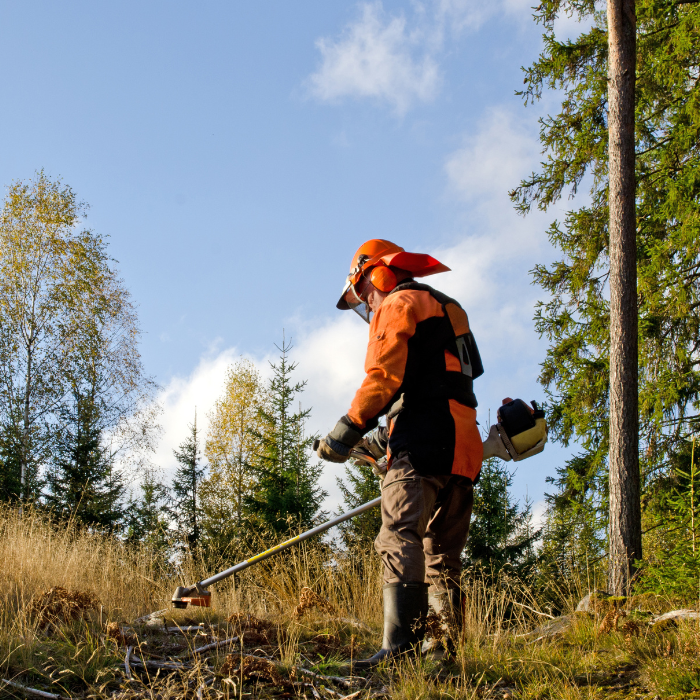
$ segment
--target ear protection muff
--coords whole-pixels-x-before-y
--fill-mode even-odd
[[[397,285],[397,278],[394,272],[390,268],[383,265],[376,265],[371,271],[369,280],[375,288],[382,292],[391,292]]]

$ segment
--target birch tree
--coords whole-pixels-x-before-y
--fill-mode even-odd
[[[250,495],[254,479],[250,464],[260,449],[259,440],[255,435],[263,426],[261,411],[265,405],[264,387],[260,374],[251,361],[242,359],[227,369],[223,391],[209,415],[210,420],[204,450],[209,466],[209,472],[201,487],[203,537],[207,542],[207,546],[220,552],[231,546],[239,539],[246,522],[245,507],[245,498]]]
[[[36,488],[39,468],[50,452],[50,444],[56,425],[55,412],[66,394],[68,362],[66,302],[72,298],[72,291],[67,281],[70,277],[70,251],[74,238],[73,228],[84,208],[79,204],[70,188],[49,180],[42,171],[32,183],[17,182],[10,187],[0,219],[0,406],[6,432],[16,435],[22,499],[30,498]]]
[[[156,413],[151,397],[155,384],[144,374],[138,350],[139,330],[130,295],[115,272],[114,262],[108,257],[106,242],[89,230],[79,228],[87,207],[78,202],[71,188],[39,171],[33,180],[11,184],[0,217],[0,418],[2,422],[3,446],[11,445],[15,452],[6,456],[4,465],[16,465],[21,486],[17,495],[26,500],[36,497],[44,469],[60,455],[60,470],[71,469],[64,448],[76,454],[95,454],[78,446],[70,435],[97,438],[109,470],[128,453],[150,446],[157,428]],[[77,423],[89,416],[88,424],[78,427]]]

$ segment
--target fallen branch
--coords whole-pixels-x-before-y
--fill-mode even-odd
[[[148,614],[140,617],[135,620],[133,624],[141,624],[146,622],[150,619],[155,619],[159,617],[170,610],[166,608],[161,610],[155,611]]]
[[[520,607],[527,609],[536,614],[547,617],[550,619],[556,619],[556,617],[550,614],[539,611],[531,607],[516,601],[510,601],[514,604]]]
[[[204,646],[195,649],[190,652],[186,652],[180,655],[183,656],[189,653],[195,654],[199,654],[224,646],[228,644],[238,642],[240,637],[236,636],[235,637],[220,641],[211,643]]]
[[[204,631],[207,629],[202,625],[189,625],[191,626],[179,627],[167,627],[166,629],[167,633],[171,634],[178,633],[184,633],[196,631]]]
[[[307,687],[310,688],[313,695],[316,700],[322,700],[322,697],[317,690],[313,684],[314,683],[302,683],[303,687]]]
[[[176,662],[160,661],[144,660],[134,655],[131,664],[136,667],[140,666],[145,669],[164,670],[187,670],[192,668],[192,666],[188,664],[184,664]]]
[[[126,654],[124,663],[125,667],[125,672],[128,680],[132,680],[132,674],[129,661],[132,652],[134,647],[132,646],[128,646]]]
[[[358,697],[363,691],[364,690],[359,690],[347,695],[342,697],[337,700],[353,700],[353,699]]]
[[[43,698],[50,700],[66,700],[63,696],[25,686],[13,681],[5,679],[2,679],[5,684],[18,689],[28,694]]]
[[[302,674],[321,680],[330,681],[348,688],[353,688],[354,682],[345,678],[337,676],[328,676],[319,674],[299,666],[292,668]]]
[[[197,689],[196,694],[197,700],[203,700],[203,692],[206,687],[214,682],[215,678],[211,678],[200,685]]]

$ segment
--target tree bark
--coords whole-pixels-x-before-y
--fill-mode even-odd
[[[635,170],[635,90],[636,28],[634,0],[607,0],[608,43],[609,47],[608,117],[609,139],[609,245],[610,267],[610,419],[609,472],[610,511],[609,516],[609,562],[608,585],[612,594],[625,595],[629,593],[636,563],[642,556],[639,458],[638,453],[638,365]]]

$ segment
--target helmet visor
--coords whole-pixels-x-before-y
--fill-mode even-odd
[[[346,310],[351,309],[357,313],[365,322],[370,323],[370,316],[371,312],[369,306],[365,300],[361,297],[351,279],[348,279],[344,288],[337,306],[340,310]]]

